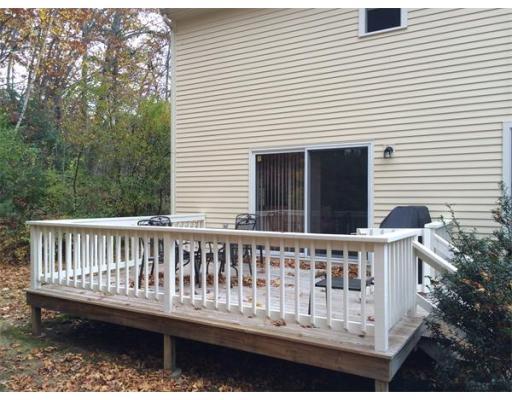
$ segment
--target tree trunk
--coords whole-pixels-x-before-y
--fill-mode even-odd
[[[15,129],[17,133],[22,122],[26,112],[33,84],[34,78],[45,50],[46,41],[51,27],[53,22],[54,10],[52,10],[50,14],[49,20],[47,25],[39,40],[39,44],[34,46],[34,49],[30,64],[26,90],[23,101],[23,106],[18,120]],[[39,46],[39,51],[36,50]]]

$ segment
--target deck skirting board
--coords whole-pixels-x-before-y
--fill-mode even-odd
[[[419,339],[422,325],[419,326],[414,335],[409,338],[401,350],[391,357],[380,354],[372,355],[365,352],[359,353],[353,349],[333,348],[320,343],[308,342],[295,337],[248,329],[241,325],[217,324],[212,322],[147,312],[133,307],[123,308],[111,304],[72,298],[30,289],[27,293],[27,303],[33,307],[49,309],[88,319],[101,321],[163,334],[221,346],[314,366],[382,381],[389,382]]]

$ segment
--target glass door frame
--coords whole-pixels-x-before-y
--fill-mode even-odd
[[[372,228],[373,224],[374,207],[373,192],[373,181],[374,173],[373,168],[374,164],[373,159],[373,142],[344,142],[344,143],[298,146],[278,147],[259,149],[251,149],[249,152],[249,201],[248,208],[250,213],[255,213],[256,203],[256,156],[264,154],[293,153],[304,153],[304,165],[304,233],[309,233],[309,197],[310,151],[318,150],[341,149],[347,148],[366,147],[368,156],[367,161],[368,186],[367,191],[367,209],[368,215],[367,226]]]

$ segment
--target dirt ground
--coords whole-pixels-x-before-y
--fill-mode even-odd
[[[173,379],[162,371],[162,336],[153,333],[97,322],[84,320],[43,310],[43,338],[33,338],[30,333],[30,314],[25,299],[25,289],[29,284],[29,268],[0,264],[0,364],[0,391],[369,391],[373,390],[373,381],[362,378],[266,357],[180,339],[177,344],[177,362],[182,371],[180,378]],[[420,350],[412,353],[391,384],[390,391],[427,391],[431,389],[432,363]]]

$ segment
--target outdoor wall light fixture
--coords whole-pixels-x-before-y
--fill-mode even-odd
[[[391,158],[393,153],[394,153],[394,148],[390,146],[387,146],[384,151],[384,158],[387,159]]]

